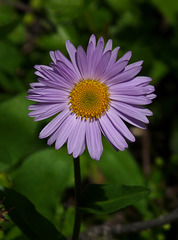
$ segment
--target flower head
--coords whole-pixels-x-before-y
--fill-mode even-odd
[[[28,116],[35,117],[35,121],[43,120],[57,114],[52,121],[48,123],[40,133],[39,137],[44,138],[49,137],[48,142],[49,146],[55,142],[55,148],[59,149],[67,142],[68,153],[75,158],[82,154],[87,145],[90,156],[94,159],[99,160],[103,150],[101,135],[103,134],[113,146],[117,150],[123,151],[128,146],[126,139],[132,142],[136,140],[123,121],[125,121],[140,128],[145,128],[145,123],[149,123],[146,116],[151,116],[152,112],[142,106],[149,104],[155,96],[152,92],[154,91],[154,87],[149,84],[151,78],[143,76],[135,76],[140,72],[143,60],[127,65],[131,57],[131,52],[128,52],[117,61],[118,46],[112,51],[112,40],[108,40],[105,47],[103,38],[101,36],[96,45],[96,39],[93,34],[89,40],[86,53],[81,46],[76,49],[68,39],[66,42],[66,47],[70,57],[71,62],[58,50],[49,52],[53,62],[49,66],[39,65],[34,66],[38,70],[34,73],[38,76],[38,83],[32,83],[27,98],[38,103],[28,107],[31,111]]]

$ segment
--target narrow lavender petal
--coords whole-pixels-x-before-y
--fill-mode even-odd
[[[142,129],[146,129],[145,122],[144,124],[141,120],[140,122],[139,120],[124,114],[120,112],[118,112],[118,115],[124,120],[132,125],[136,126],[137,127]]]
[[[52,65],[55,70],[57,70],[58,73],[69,82],[73,84],[73,83],[77,83],[78,79],[79,79],[75,71],[74,71],[63,62],[58,60],[57,59],[56,65]]]
[[[107,66],[110,59],[111,53],[110,51],[107,51],[102,57],[97,66],[95,71],[95,75],[94,73],[96,79],[98,78],[102,78],[102,74],[103,75],[105,71]]]
[[[77,66],[76,59],[76,53],[77,51],[73,44],[68,40],[66,42],[66,48],[69,54],[71,60],[76,72],[80,79],[82,79],[81,75]]]
[[[48,70],[52,70],[52,68],[48,66],[44,65],[35,65],[34,67],[36,70],[41,71],[43,69],[41,68]]]
[[[96,38],[94,34],[92,34],[89,40],[89,43],[92,42],[94,46],[95,49],[96,45]]]
[[[130,96],[120,95],[116,95],[112,94],[110,97],[110,99],[111,99],[118,102],[126,103],[131,104],[142,105],[146,105],[151,103],[152,102],[150,98],[149,97],[141,96]]]
[[[100,37],[98,41],[97,45],[101,43],[102,43],[102,44],[104,48],[104,41],[103,37]]]
[[[131,106],[137,110],[138,111],[139,111],[146,116],[152,116],[153,115],[152,110],[151,112],[148,108],[147,110],[145,107],[142,106],[132,105]]]
[[[65,120],[60,126],[58,130],[57,129],[58,134],[55,145],[55,148],[58,149],[62,147],[63,145],[67,140],[75,124],[74,123],[73,119],[73,115],[69,115]]]
[[[118,49],[119,51],[120,47],[117,47],[112,51],[110,60],[107,67],[106,71],[110,71],[108,70],[112,69],[113,66],[117,59]]]
[[[141,66],[143,64],[143,60],[139,61],[128,65],[125,67],[125,70],[128,70],[132,68],[137,66]]]
[[[80,118],[76,119],[77,123],[76,124],[74,129],[73,127],[73,132],[71,132],[70,136],[69,136],[67,145],[68,149],[68,153],[73,155],[74,158],[78,157],[83,150],[83,146],[85,141],[86,127],[86,122]]]
[[[152,79],[150,77],[142,76],[138,76],[129,81],[129,84],[133,86],[135,85],[136,86],[145,86],[149,84]]]
[[[135,137],[133,135],[129,130],[125,124],[118,115],[116,110],[112,107],[110,107],[109,112],[108,110],[107,114],[110,120],[118,131],[119,132],[125,137],[132,142],[136,141],[135,140]]]
[[[123,137],[117,130],[113,125],[107,115],[106,113],[105,115],[100,118],[99,120],[102,130],[102,131],[104,135],[112,145],[116,147],[116,149],[118,149],[122,151],[127,147],[128,147],[128,145]]]
[[[120,85],[122,86],[119,85],[121,84],[116,84],[118,85],[114,85],[110,87],[110,92],[112,92],[112,94],[122,95],[133,96],[144,95],[149,93],[151,89],[152,88],[141,87],[125,86]]]
[[[104,44],[101,40],[97,45],[97,46],[93,54],[91,66],[91,78],[94,78],[95,77],[95,73],[96,67],[101,58],[103,54],[103,50]]]
[[[99,122],[97,121],[91,121],[88,119],[86,123],[86,141],[88,149],[90,156],[94,159],[99,160],[103,151],[102,141],[101,136],[101,132],[99,126]]]
[[[61,95],[63,98],[63,96],[66,97],[68,96],[68,93],[65,91],[59,89],[51,88],[46,88],[46,86],[44,87],[39,88],[35,89],[37,88],[30,89],[28,90],[28,94],[35,95],[39,95],[43,96],[48,95]]]
[[[45,138],[49,136],[54,133],[61,124],[70,114],[70,112],[68,108],[64,110],[60,113],[50,122],[46,125],[40,133],[39,136],[39,138]]]
[[[55,115],[55,114],[59,113],[65,109],[66,109],[67,105],[66,103],[62,104],[57,104],[56,106],[52,107],[46,111],[42,114],[38,115],[34,120],[35,121],[39,121],[50,117]]]
[[[33,83],[32,84],[31,82],[30,87],[34,89],[38,89],[44,87],[45,87],[45,85],[41,83],[37,82]]]
[[[56,63],[56,58],[54,52],[55,51],[50,51],[49,53],[51,58],[54,63]]]
[[[120,113],[121,113],[125,115],[133,118],[145,123],[149,123],[149,122],[146,116],[138,110],[131,105],[117,102],[113,102],[112,101],[111,106],[114,108]]]
[[[109,39],[107,42],[103,53],[108,52],[106,51],[111,51],[112,49],[112,39]]]
[[[71,86],[63,84],[59,82],[54,81],[50,79],[38,78],[38,80],[42,85],[42,86],[51,88],[55,88],[66,91],[66,92],[70,92],[72,88],[72,84]]]
[[[92,61],[95,48],[93,42],[90,42],[87,48],[87,63],[88,67],[87,65],[88,69],[87,74],[88,72],[87,77],[89,79],[91,79],[92,78],[91,73]]]
[[[69,68],[73,71],[75,71],[75,69],[71,62],[58,50],[57,49],[54,53],[56,60],[63,62],[64,64],[68,66],[68,68]],[[57,61],[56,62],[57,64]]]
[[[123,71],[123,70],[127,64],[128,63],[127,59],[126,61],[120,62],[118,64],[118,62],[113,65],[112,70],[111,68],[108,72],[108,69],[102,77],[102,82],[104,82],[108,81],[109,83],[111,82],[113,78],[117,77],[120,72]]]
[[[46,70],[42,68],[43,72],[40,72],[45,76],[43,77],[47,77],[49,80],[54,81],[62,85],[69,86],[70,86],[70,81],[68,81],[64,78],[58,74],[53,71],[50,70],[46,71]]]
[[[151,94],[147,95],[148,98],[152,100],[153,99],[157,97],[157,95],[155,94]]]
[[[146,91],[146,94],[150,94],[155,91],[155,87],[151,85],[147,85],[149,86],[144,87]]]
[[[139,73],[142,67],[140,66],[136,67],[135,67],[126,71],[124,71],[115,76],[108,81],[108,85],[112,85],[120,83],[128,80],[133,78],[134,77]]]
[[[30,90],[34,90],[32,89],[30,89],[29,92],[29,96],[26,97],[30,100],[32,100],[38,102],[56,103],[59,102],[67,102],[68,100],[68,93],[64,91],[60,90],[53,89],[49,89],[49,92],[48,92],[45,90],[41,89],[41,92],[40,89],[37,95],[37,92],[32,93],[31,91],[30,93]]]
[[[126,60],[129,61],[132,55],[132,53],[133,52],[129,51],[121,57],[117,62],[121,62]]]
[[[80,70],[81,75],[83,79],[86,79],[87,75],[87,69],[88,71],[87,66],[87,58],[86,54],[84,50],[80,45],[77,50],[77,52],[76,56],[78,69]]]
[[[28,106],[28,110],[32,110],[33,111],[28,114],[30,117],[35,117],[39,116],[39,115],[44,113],[45,112],[49,110],[49,109],[54,107],[54,108],[60,104],[45,104],[38,103]]]
[[[46,104],[36,103],[38,104],[30,105],[28,108],[28,109],[33,111],[28,114],[31,117],[38,117],[44,114],[48,114],[47,115],[51,112],[56,110],[57,112],[53,114],[53,115],[60,112],[61,111],[67,107],[68,106],[64,103],[60,104],[58,103],[52,104],[48,104],[44,103]]]
[[[110,86],[110,89],[119,89],[121,87],[127,87],[125,88],[129,87],[127,88],[132,87],[143,87],[147,86],[152,79],[148,77],[140,76],[138,76],[128,81],[123,82]]]
[[[73,119],[74,125],[74,127],[68,139],[67,144],[68,153],[71,154],[73,153],[74,149],[76,147],[75,143],[76,145],[77,143],[75,140],[76,135],[78,131],[79,126],[81,122],[81,119],[80,118],[76,118],[75,114],[74,116],[74,121]]]
[[[42,72],[36,71],[35,70],[35,75],[36,75],[42,78],[47,79],[47,78]],[[41,68],[40,71],[43,71]]]

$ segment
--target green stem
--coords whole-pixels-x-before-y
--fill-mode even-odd
[[[75,186],[75,198],[76,204],[75,215],[75,219],[73,231],[72,240],[78,240],[79,238],[80,229],[81,221],[81,214],[77,211],[77,207],[80,206],[81,196],[81,178],[80,165],[80,161],[79,157],[77,158],[73,158],[74,166],[74,170]]]

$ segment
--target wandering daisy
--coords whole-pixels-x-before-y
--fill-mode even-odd
[[[104,40],[101,36],[97,43],[94,35],[92,35],[89,40],[86,53],[80,45],[77,50],[69,40],[66,41],[66,47],[70,57],[70,61],[58,50],[49,52],[53,62],[49,66],[41,65],[34,66],[38,70],[34,73],[38,76],[38,82],[30,84],[31,88],[28,92],[28,99],[37,102],[36,104],[29,106],[29,110],[33,110],[29,114],[30,117],[35,117],[34,121],[39,121],[50,117],[57,114],[54,119],[47,124],[40,133],[39,137],[44,138],[49,137],[48,141],[48,145],[55,143],[55,148],[59,149],[67,142],[68,153],[73,155],[74,159],[80,156],[87,146],[90,156],[94,159],[99,160],[103,151],[102,140],[102,133],[116,150],[123,150],[128,147],[126,139],[133,142],[135,138],[124,122],[126,122],[140,128],[145,128],[145,124],[149,122],[146,116],[151,116],[152,112],[142,106],[151,103],[155,95],[153,86],[149,85],[151,78],[143,76],[135,76],[140,72],[143,61],[140,61],[127,65],[131,57],[130,50],[117,61],[118,46],[112,51],[112,40],[109,40],[104,47]]]

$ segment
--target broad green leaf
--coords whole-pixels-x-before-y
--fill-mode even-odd
[[[18,162],[31,153],[42,147],[42,141],[38,139],[37,129],[39,126],[39,124],[34,122],[32,118],[28,117],[28,109],[29,101],[25,98],[25,94],[22,94],[3,102],[0,105],[0,112],[2,117],[0,119],[0,131],[1,135],[0,142],[0,148],[1,156],[0,160],[3,164],[2,168],[5,170],[6,165],[7,167]]]
[[[33,154],[26,158],[19,168],[11,174],[11,178],[13,183],[13,189],[21,193],[34,203],[38,211],[50,220],[53,221],[54,216],[62,193],[70,180],[71,175],[73,171],[73,164],[72,159],[67,153],[66,148],[62,148],[58,151],[48,148],[37,152]]]
[[[0,196],[1,198],[5,198],[4,202],[3,202],[6,208],[6,209],[10,209],[9,213],[8,213],[10,217],[13,221],[23,232],[26,235],[32,240],[49,240],[53,239],[58,240],[65,240],[66,238],[45,218],[37,212],[34,206],[26,197],[11,189],[0,186]]]
[[[99,168],[100,168],[106,178],[106,180],[110,183],[115,183],[144,185],[144,179],[139,167],[136,161],[129,151],[128,150],[116,152],[113,148],[105,138],[103,138],[103,144],[104,152],[99,162],[97,163]]]
[[[150,192],[148,188],[140,186],[130,186],[119,184],[112,184],[104,185],[96,184],[92,184],[87,186],[82,195],[81,206],[79,210],[86,212],[97,214],[106,214],[115,212],[129,205],[131,205],[146,197],[147,197]]]
[[[114,183],[112,184],[119,183],[129,185],[145,185],[145,181],[143,175],[139,166],[136,160],[128,150],[116,152],[110,144],[104,137],[103,139],[103,143],[104,151],[102,156],[99,162],[97,163],[99,168],[105,176],[107,183]],[[136,201],[135,205],[139,212],[140,212],[144,215],[149,215],[148,205],[146,201],[144,200],[137,203]]]

